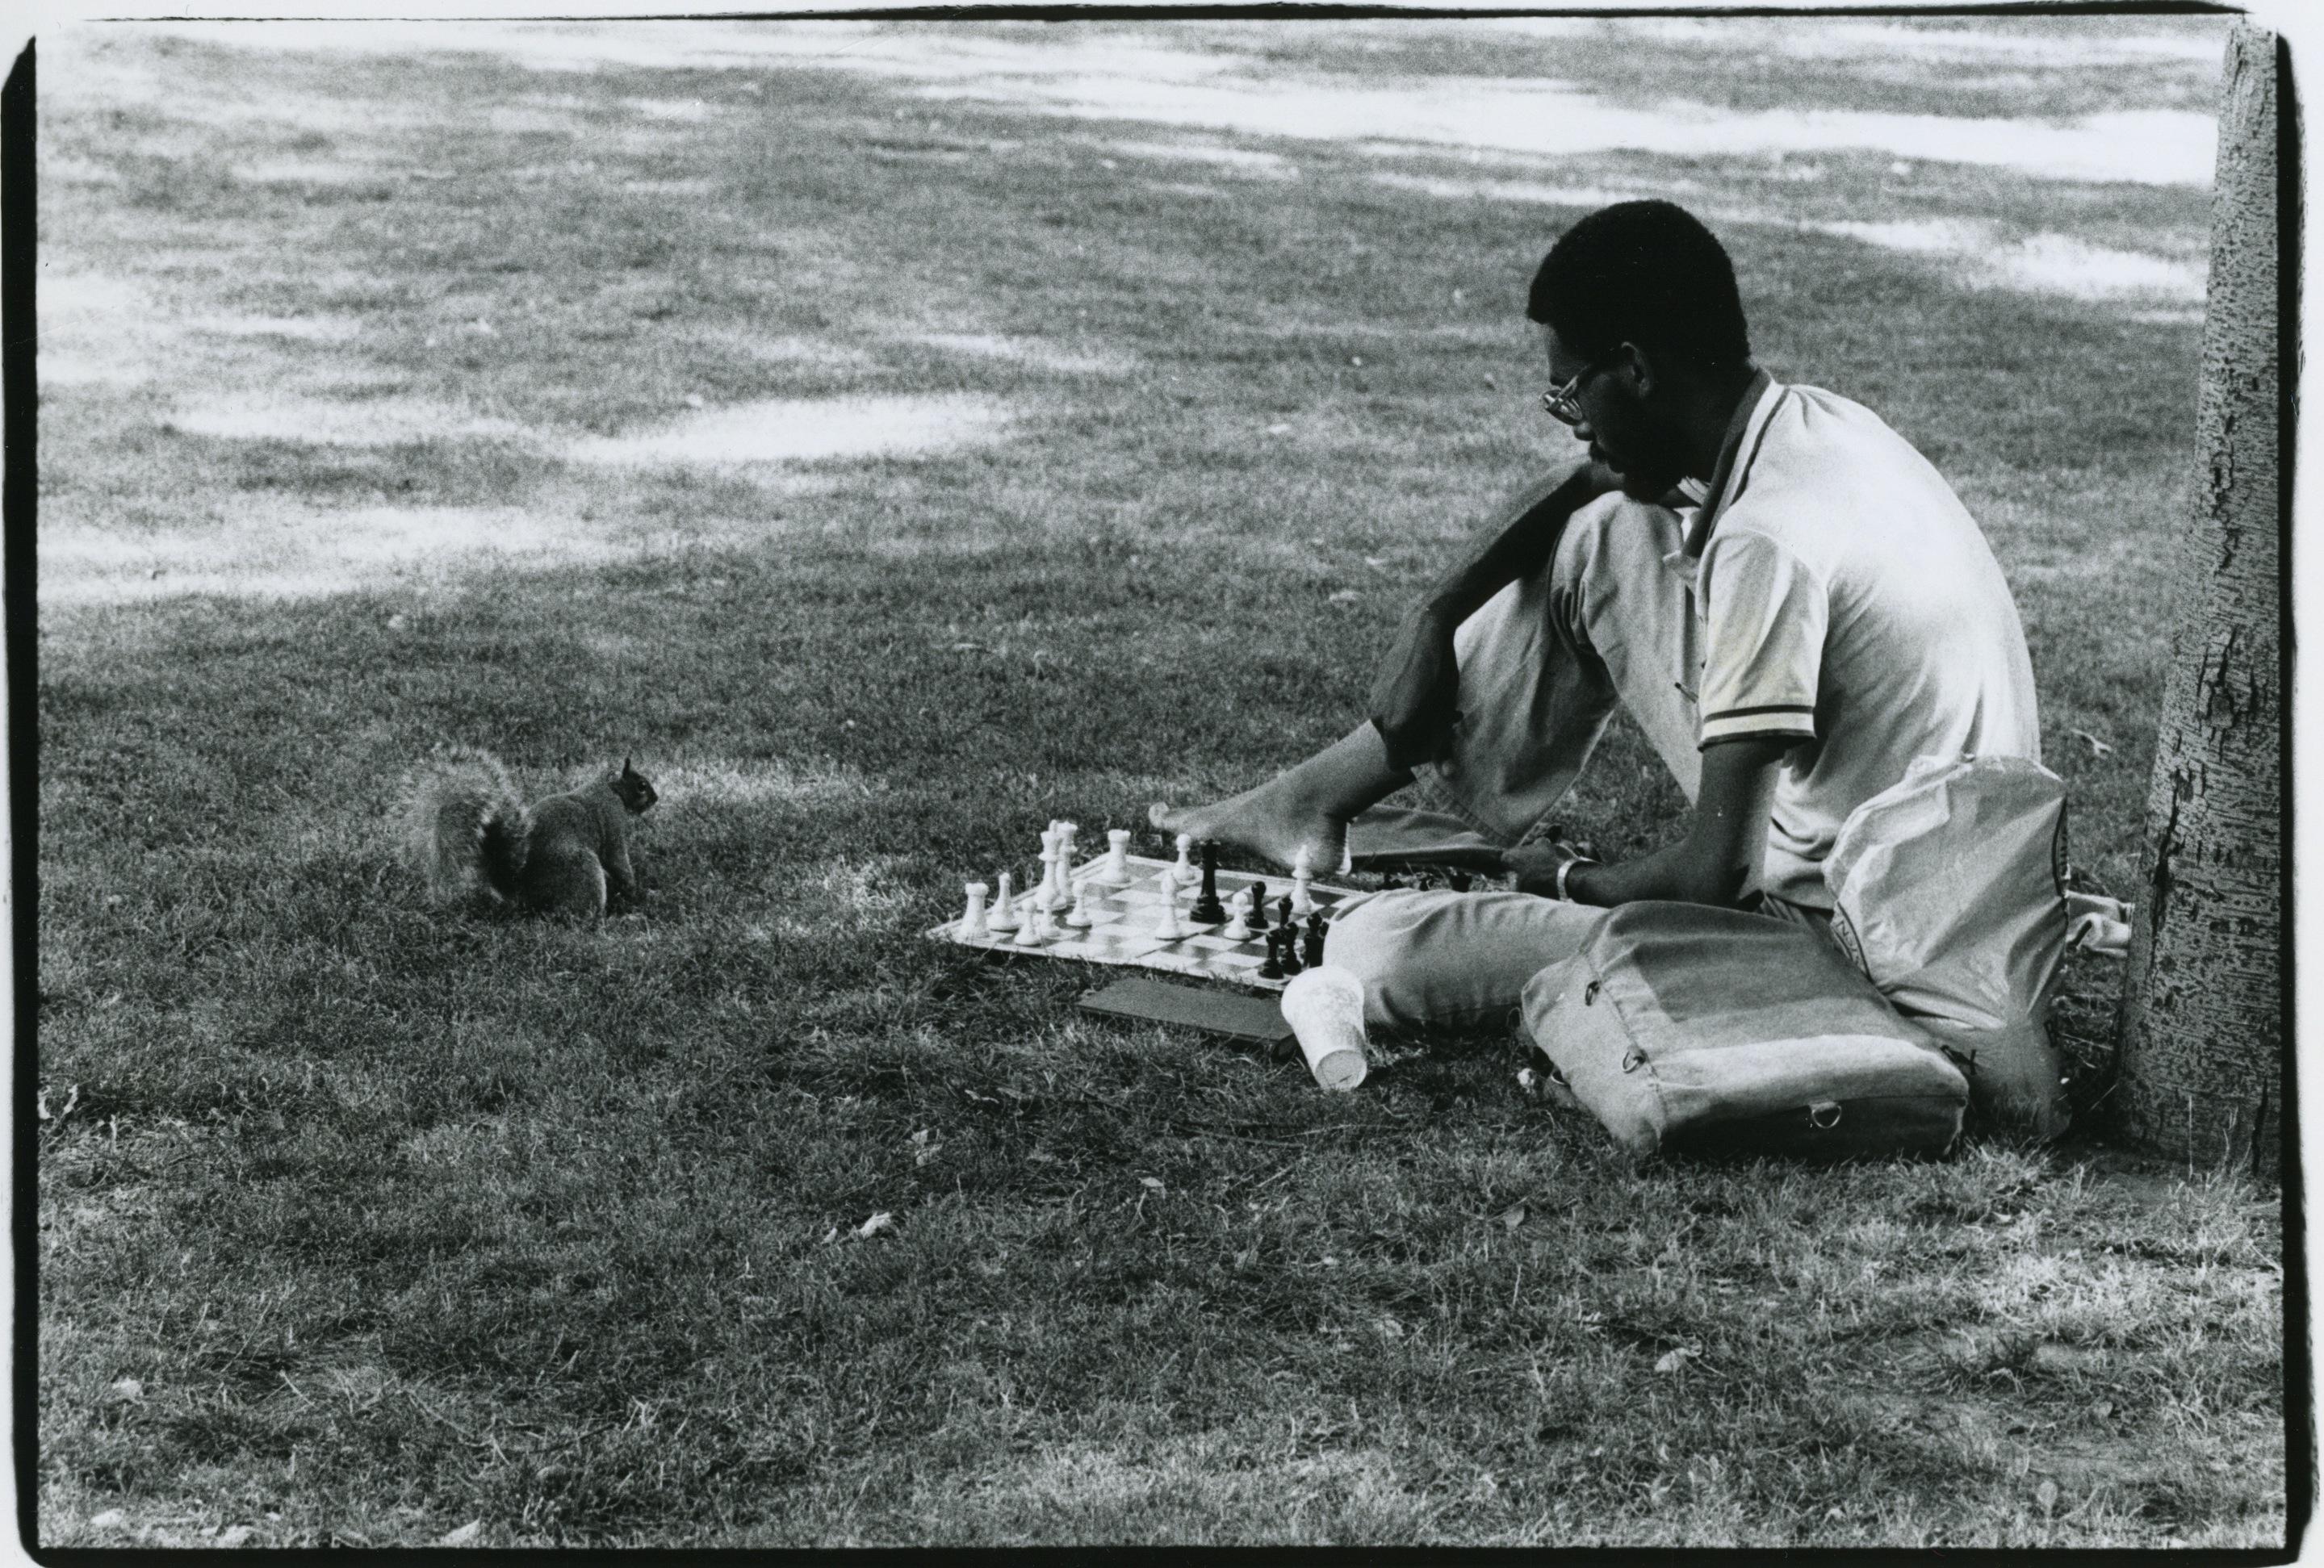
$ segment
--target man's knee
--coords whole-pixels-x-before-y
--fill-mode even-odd
[[[1597,498],[1573,514],[1553,553],[1549,575],[1554,585],[1568,592],[1584,591],[1586,584],[1613,581],[1650,568],[1659,572],[1663,557],[1683,545],[1683,527],[1677,513],[1659,504],[1638,501],[1617,491]]]

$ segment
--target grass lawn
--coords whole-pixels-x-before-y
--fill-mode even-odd
[[[2199,185],[2026,167],[2080,115],[2209,111],[2224,23],[2141,21],[2154,46],[2109,53],[2110,23],[1838,28],[1826,51],[1789,23],[709,29],[371,35],[95,26],[41,41],[39,1537],[45,1543],[784,1545],[1117,1541],[2265,1545],[2285,1530],[2282,1237],[2276,1195],[2233,1178],[1980,1141],[1947,1164],[1846,1169],[1627,1164],[1593,1124],[1529,1099],[1499,1034],[1385,1045],[1361,1093],[1334,1097],[1256,1050],[1078,1015],[1087,971],[979,961],[917,935],[1064,816],[1097,830],[1248,783],[1346,729],[1413,585],[1551,451],[1521,291],[1548,238],[1605,193],[1668,192],[1711,213],[1736,256],[1764,362],[1872,404],[1934,458],[1983,522],[2020,598],[2085,883],[2130,895],[2167,638],[2170,542],[2188,482],[2208,196]],[[428,912],[383,829],[406,769],[444,741],[493,747],[538,791],[632,754],[663,795],[638,838],[653,909],[597,931]],[[1692,142],[1544,159],[1478,109],[1472,135],[1400,133],[1406,110],[1543,78],[1576,84],[1569,126],[1614,110],[1710,129]],[[1569,820],[1614,852],[1662,841],[1683,802],[1627,728],[1575,793]],[[1969,166],[1878,144],[1935,113],[2026,116],[1997,162]],[[2120,970],[2076,959],[2060,1021],[2095,1064]],[[1073,50],[1167,86],[1102,114],[1054,87]],[[1795,110],[1891,116],[1867,140],[1771,151],[1750,139]]]

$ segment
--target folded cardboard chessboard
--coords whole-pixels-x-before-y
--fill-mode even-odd
[[[1286,980],[1259,975],[1267,959],[1266,928],[1277,923],[1279,901],[1294,893],[1294,880],[1221,869],[1214,873],[1218,896],[1230,905],[1243,888],[1262,887],[1268,909],[1263,920],[1254,915],[1252,936],[1240,940],[1226,938],[1222,921],[1196,925],[1189,912],[1200,887],[1188,887],[1178,895],[1179,918],[1190,934],[1172,940],[1157,933],[1166,898],[1157,881],[1173,862],[1124,854],[1118,869],[1127,881],[1106,881],[1110,856],[1100,854],[1069,873],[1067,885],[1088,880],[1087,930],[1066,926],[1067,905],[1054,911],[1055,934],[1047,940],[1020,942],[1018,931],[991,931],[964,937],[961,918],[929,930],[928,938],[1012,956],[1068,959],[1084,963],[1133,967],[1194,979],[1220,981],[1246,989],[1279,993]],[[1307,890],[1313,907],[1329,922],[1340,903],[1357,894],[1357,891],[1311,881]],[[1307,915],[1299,912],[1294,920],[1304,934]]]

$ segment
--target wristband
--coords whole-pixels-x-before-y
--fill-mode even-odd
[[[1590,857],[1575,855],[1561,862],[1556,872],[1554,881],[1554,895],[1561,901],[1572,902],[1568,888],[1568,882],[1571,872],[1577,865],[1600,863]]]

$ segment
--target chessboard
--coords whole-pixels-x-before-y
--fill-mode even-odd
[[[1241,941],[1223,937],[1222,922],[1200,926],[1191,919],[1194,888],[1180,896],[1180,914],[1192,934],[1172,941],[1154,934],[1163,897],[1156,878],[1174,862],[1124,855],[1130,880],[1117,886],[1101,879],[1109,857],[1101,853],[1071,872],[1070,882],[1090,877],[1089,929],[1058,929],[1055,939],[1034,944],[1018,943],[1015,931],[986,932],[963,940],[958,918],[929,930],[928,938],[1007,955],[1065,959],[1100,965],[1130,966],[1186,977],[1221,981],[1252,991],[1280,992],[1285,979],[1259,977],[1268,955],[1263,929]],[[1215,874],[1218,895],[1229,904],[1242,889],[1262,884],[1271,923],[1278,900],[1293,892],[1293,879],[1220,869]],[[1311,881],[1308,894],[1328,923],[1336,906],[1358,891]]]

